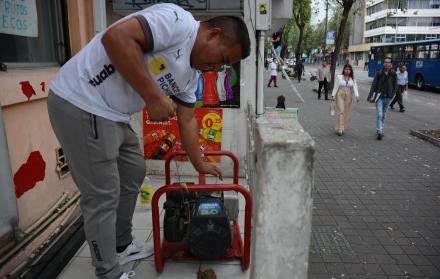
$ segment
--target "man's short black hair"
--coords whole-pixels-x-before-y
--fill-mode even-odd
[[[238,43],[241,47],[242,60],[250,55],[250,42],[248,30],[246,25],[242,19],[234,16],[219,16],[210,19],[204,22],[210,27],[213,28],[219,28],[223,31],[221,33],[222,39],[225,45],[229,46]]]
[[[386,56],[384,59],[384,61],[388,59],[392,62],[393,62],[392,58],[390,56]]]

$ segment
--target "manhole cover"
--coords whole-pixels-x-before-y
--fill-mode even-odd
[[[336,227],[332,226],[317,226],[312,228],[312,232],[311,247],[314,252],[318,252],[328,254],[343,254],[354,255],[355,253],[348,241],[345,237],[343,233],[339,231]]]

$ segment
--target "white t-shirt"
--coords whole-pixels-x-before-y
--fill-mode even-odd
[[[277,67],[276,63],[272,62],[270,64],[270,68],[271,76],[277,76]]]
[[[129,122],[131,114],[144,109],[145,103],[138,93],[126,82],[112,64],[101,42],[104,31],[96,35],[91,42],[73,57],[63,66],[49,88],[57,95],[83,110],[117,122]],[[119,22],[138,15],[144,16],[150,26],[153,42],[153,51],[144,54],[144,61],[149,73],[164,94],[191,106],[196,100],[195,92],[197,88],[197,75],[196,70],[190,66],[190,57],[200,23],[194,19],[191,14],[175,4],[158,4],[123,18]]]

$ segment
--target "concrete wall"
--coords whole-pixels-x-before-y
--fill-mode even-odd
[[[252,188],[254,205],[252,241],[253,243],[250,278],[256,279],[271,278],[280,278],[303,279],[307,278],[308,259],[311,230],[312,202],[311,192],[313,185],[314,149],[314,143],[310,136],[303,130],[300,124],[292,119],[266,119],[262,117],[256,120],[255,143],[256,176]]]
[[[26,69],[16,68],[9,68],[7,72],[0,72],[0,102],[4,123],[4,140],[7,144],[12,178],[16,176],[14,184],[7,186],[13,188],[11,191],[16,193],[19,220],[18,229],[26,229],[42,216],[58,201],[65,191],[69,192],[71,196],[78,191],[70,175],[60,179],[56,170],[57,164],[56,149],[60,146],[53,132],[48,117],[46,101],[49,86],[58,71],[58,67],[47,68],[30,65]],[[87,0],[67,0],[69,19],[69,38],[72,54],[74,54],[89,41],[93,34],[93,22],[91,6],[92,2]],[[25,178],[34,177],[27,182],[24,193],[18,189],[17,179],[21,176]],[[33,161],[30,154],[37,151],[39,160]],[[37,168],[40,173],[36,174]]]
[[[6,138],[8,145],[10,163],[13,177],[31,177],[36,174],[41,162],[29,160],[32,152],[38,152],[44,164],[44,168],[35,181],[31,182],[26,186],[27,190],[21,194],[20,185],[16,180],[15,186],[19,217],[19,228],[24,229],[30,226],[59,200],[65,190],[72,194],[77,191],[75,186],[70,176],[60,180],[56,171],[57,162],[56,157],[56,150],[59,146],[51,127],[48,116],[46,102],[48,87],[58,68],[47,68],[35,70],[12,70],[0,74],[0,83],[2,87],[0,91],[0,101],[2,108]],[[28,99],[23,93],[23,87],[32,87],[35,93]],[[19,82],[29,82],[26,86]]]

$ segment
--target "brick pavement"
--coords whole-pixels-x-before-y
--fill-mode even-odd
[[[298,103],[286,80],[279,79],[279,88],[265,88],[265,106],[276,106],[276,95],[285,94],[287,107],[300,107],[300,121],[303,126],[314,139],[316,144],[315,163],[315,187],[313,191],[314,202],[311,247],[309,262],[309,278],[440,278],[440,148],[410,135],[408,130],[427,127],[440,127],[440,109],[438,105],[425,104],[423,97],[408,103],[406,113],[391,112],[385,126],[385,138],[381,141],[375,140],[375,108],[365,101],[367,92],[368,80],[360,90],[362,102],[354,107],[352,125],[341,138],[334,133],[334,119],[329,116],[329,102],[316,99],[317,94],[311,91],[313,87],[317,88],[317,82],[304,81],[299,84],[294,80],[295,85],[306,101],[303,105]]]

